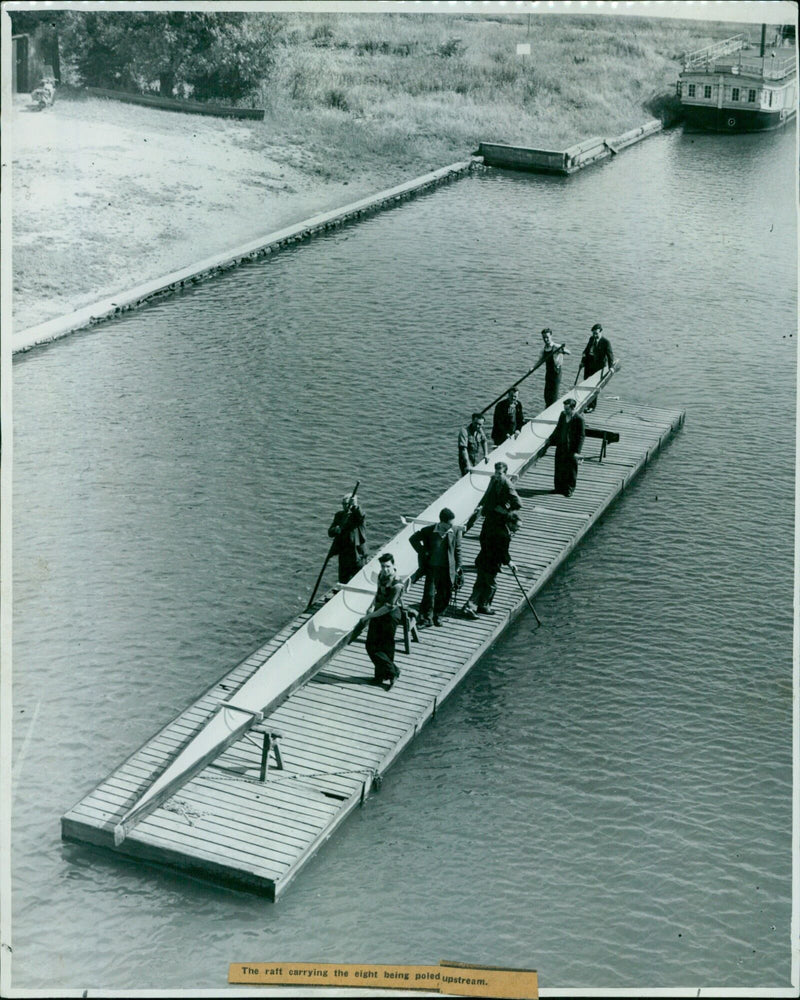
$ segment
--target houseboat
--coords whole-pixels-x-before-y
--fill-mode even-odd
[[[760,46],[751,46],[746,34],[742,33],[685,56],[677,88],[687,125],[691,128],[722,132],[744,132],[770,130],[780,127],[793,118],[797,107],[797,87],[796,54],[794,31],[778,27],[768,42],[766,24],[762,29]]]

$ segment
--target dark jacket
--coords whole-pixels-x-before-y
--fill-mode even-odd
[[[582,356],[582,361],[584,372],[584,377],[588,377],[604,368],[613,365],[614,359],[610,343],[607,338],[600,336],[595,341],[590,337]]]
[[[505,514],[512,511],[521,509],[521,502],[519,496],[507,477],[503,476],[499,481],[492,477],[483,498],[479,503],[484,517],[496,514],[503,514],[503,523],[505,523]]]
[[[332,554],[349,556],[362,564],[366,559],[366,537],[364,529],[365,515],[358,507],[347,511],[341,510],[335,513],[333,520],[328,530],[328,535],[334,539],[332,547]]]
[[[515,406],[511,406],[507,396],[497,404],[494,413],[492,435],[493,442],[498,446],[523,427],[524,422],[523,409],[521,403],[518,399]]]
[[[548,445],[555,445],[558,451],[576,454],[581,452],[585,437],[585,422],[581,414],[575,413],[568,423],[564,412],[562,411],[555,429],[549,440]]]
[[[436,525],[429,525],[411,535],[409,542],[418,554],[420,569],[427,571],[431,552],[432,538]],[[448,559],[451,583],[455,584],[457,571],[461,569],[461,528],[451,527],[446,537],[447,541]]]
[[[387,615],[378,617],[370,620],[370,625],[374,622],[380,622],[384,618],[396,625],[402,621],[404,587],[401,581],[396,578],[391,584],[383,585],[379,582],[376,589],[376,595],[374,601],[375,610],[387,604],[391,609]]]

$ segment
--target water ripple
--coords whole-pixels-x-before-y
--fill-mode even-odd
[[[39,716],[23,762],[14,818],[15,987],[171,987],[220,983],[233,958],[437,962],[441,957],[539,968],[542,986],[787,986],[789,971],[791,635],[795,350],[794,133],[754,137],[661,135],[597,170],[564,181],[499,173],[472,177],[353,227],[262,261],[20,360],[15,366],[15,755],[20,753],[37,704]],[[313,860],[280,905],[59,842],[58,817],[162,724],[302,607],[328,545],[323,531],[340,495],[359,478],[373,547],[454,479],[457,427],[536,358],[539,328],[550,324],[571,346],[570,379],[588,328],[600,318],[625,364],[611,391],[625,399],[688,408],[686,427],[538,597],[541,631],[522,618],[441,710],[374,797]],[[529,412],[540,405],[541,383],[531,379],[522,395]],[[769,397],[771,419],[753,420]]]

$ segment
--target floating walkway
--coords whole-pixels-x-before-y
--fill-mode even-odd
[[[664,125],[658,120],[653,119],[614,138],[592,137],[560,151],[529,147],[523,147],[497,143],[481,142],[478,151],[486,166],[535,172],[570,175],[591,165],[615,155],[621,150],[661,131]]]
[[[499,575],[494,617],[445,617],[443,627],[424,629],[405,655],[399,629],[397,662],[402,674],[390,692],[369,683],[374,671],[364,648],[365,632],[356,642],[339,648],[322,668],[139,821],[115,848],[115,830],[120,820],[229,698],[313,616],[304,612],[220,680],[62,817],[63,839],[92,844],[209,879],[259,891],[275,900],[352,810],[374,792],[386,770],[476,662],[526,606],[517,582],[505,571]],[[522,522],[510,549],[527,594],[536,594],[618,496],[684,422],[684,412],[605,399],[587,419],[587,429],[604,436],[587,436],[575,494],[570,499],[552,493],[553,451],[535,461],[516,481],[522,501]],[[478,551],[477,526],[463,540],[463,565],[470,567]],[[411,588],[408,604],[420,601],[422,581]],[[462,599],[467,598],[473,577],[467,572]]]

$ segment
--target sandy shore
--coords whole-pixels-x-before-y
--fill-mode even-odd
[[[43,113],[28,112],[26,96],[15,98],[12,116],[14,330],[18,331],[69,312],[163,274],[416,176],[445,163],[355,163],[276,128],[272,122],[240,122],[160,111],[98,99],[61,99]]]

